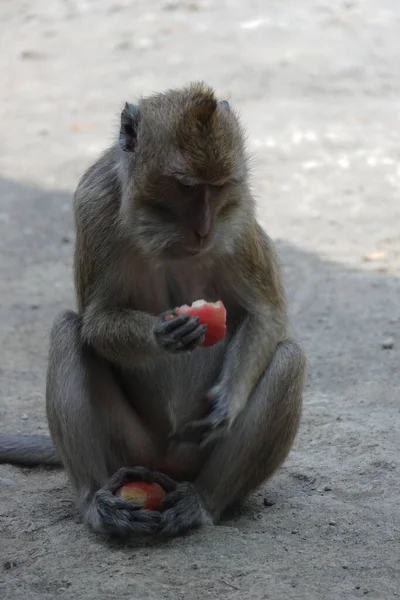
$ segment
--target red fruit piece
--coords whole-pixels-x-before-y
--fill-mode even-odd
[[[117,491],[116,495],[126,500],[131,501],[142,506],[143,509],[158,511],[161,509],[161,504],[165,494],[165,490],[158,484],[154,482],[150,483],[139,481],[133,481],[123,486]]]
[[[223,339],[226,333],[226,310],[224,305],[221,300],[214,303],[207,302],[204,300],[197,300],[190,305],[183,305],[176,309],[176,314],[179,315],[186,314],[192,317],[198,316],[201,324],[206,324],[207,328],[204,341],[202,345],[205,347],[214,345]]]

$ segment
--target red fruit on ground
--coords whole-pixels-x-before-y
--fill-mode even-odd
[[[142,506],[143,509],[159,511],[161,507],[161,504],[166,492],[160,485],[154,482],[150,483],[139,481],[133,481],[123,486],[117,491],[116,495],[126,500],[131,501]]]

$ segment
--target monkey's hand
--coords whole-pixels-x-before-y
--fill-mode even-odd
[[[224,434],[229,428],[232,422],[229,412],[229,404],[228,399],[225,393],[219,389],[215,387],[205,396],[205,401],[208,407],[208,414],[201,419],[189,422],[180,432],[175,433],[171,436],[173,440],[179,442],[203,445]]]
[[[108,489],[114,494],[122,487],[128,483],[135,481],[142,481],[148,483],[152,483],[154,482],[161,486],[167,493],[175,490],[177,485],[178,484],[166,475],[160,472],[150,470],[144,467],[122,467],[110,478],[107,484]]]
[[[199,318],[186,315],[175,316],[174,310],[161,314],[156,323],[154,330],[155,337],[159,345],[164,349],[172,353],[176,353],[194,350],[204,342],[207,325],[199,325]]]
[[[97,514],[97,528],[103,533],[120,537],[151,536],[156,534],[160,525],[162,516],[159,511],[145,510],[139,505],[133,502],[120,498],[115,495],[119,488],[132,481],[144,481],[149,483],[156,482],[168,493],[172,493],[178,485],[164,474],[151,471],[143,467],[129,468],[124,467],[118,470],[110,479],[105,486],[96,492],[93,498],[94,508]]]
[[[212,524],[212,519],[195,487],[190,483],[184,482],[178,484],[175,490],[167,494],[163,501],[163,509],[161,521],[159,528],[159,535],[171,537],[183,534],[192,529],[196,529],[205,524]]]

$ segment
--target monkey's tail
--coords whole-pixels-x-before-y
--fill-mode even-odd
[[[12,434],[8,435],[4,434],[0,434],[0,463],[8,463],[16,465],[27,466],[49,465],[50,466],[62,466],[62,460],[58,455],[50,437],[39,435],[16,435]]]

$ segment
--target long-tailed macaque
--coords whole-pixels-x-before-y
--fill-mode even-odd
[[[296,434],[300,418],[306,361],[301,347],[288,336],[288,322],[281,276],[273,244],[255,219],[255,204],[249,189],[248,166],[243,133],[238,118],[226,100],[218,101],[210,88],[203,84],[194,85],[141,99],[136,106],[127,103],[122,111],[119,140],[84,174],[73,197],[76,227],[75,274],[78,312],[67,311],[58,316],[51,331],[47,386],[47,415],[53,442],[5,436],[0,437],[1,461],[64,464],[85,522],[98,532],[126,536],[149,535],[175,536],[208,522],[217,522],[222,513],[262,484],[286,458]],[[196,318],[174,315],[172,308],[201,299],[222,300],[227,310],[227,334],[222,342],[210,348],[201,347],[206,329]],[[167,492],[162,511],[148,511],[115,495],[117,488],[134,479],[159,482]]]

